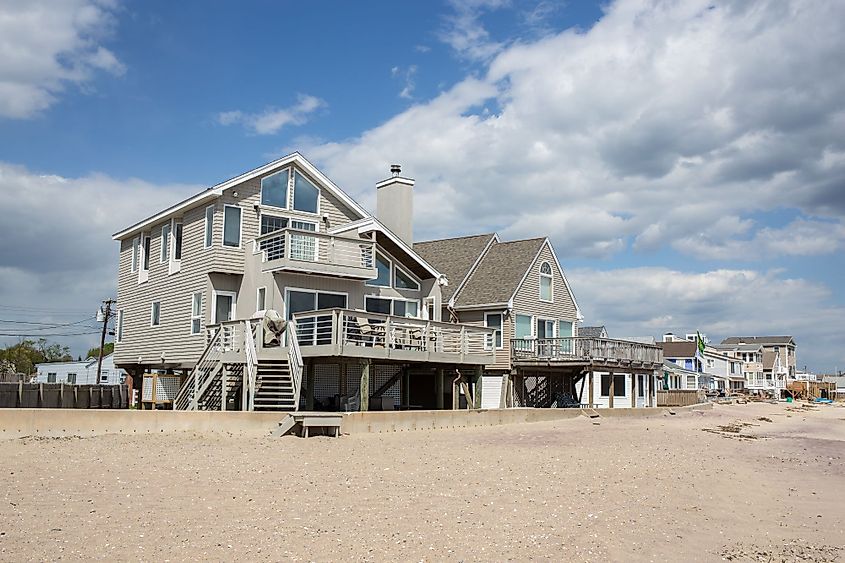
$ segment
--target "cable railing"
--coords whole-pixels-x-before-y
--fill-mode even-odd
[[[570,360],[591,360],[626,361],[656,364],[662,363],[663,359],[662,352],[658,346],[630,341],[609,339],[578,337],[560,337],[556,338],[524,338],[511,340],[511,350],[513,360],[557,360],[561,361]]]
[[[493,329],[413,318],[403,317],[346,309],[329,309],[321,311],[303,312],[294,315],[297,325],[297,335],[300,346],[352,346],[393,349],[459,355],[487,355],[492,361],[496,354],[489,346],[494,333]]]

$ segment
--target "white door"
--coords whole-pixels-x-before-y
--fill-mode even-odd
[[[484,375],[482,378],[482,398],[481,409],[493,409],[500,408],[500,404],[503,380],[502,375]]]

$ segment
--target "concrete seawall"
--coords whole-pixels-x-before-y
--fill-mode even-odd
[[[278,412],[156,411],[49,409],[0,409],[0,439],[13,439],[29,436],[58,437],[87,437],[106,434],[140,434],[186,432],[263,436],[267,436],[287,414]],[[581,409],[550,409],[514,408],[470,411],[406,411],[345,413],[341,430],[345,434],[396,432],[491,426],[571,419],[582,415]],[[598,409],[601,418],[634,418],[662,416],[671,410],[678,413],[712,408],[712,403],[678,408]]]

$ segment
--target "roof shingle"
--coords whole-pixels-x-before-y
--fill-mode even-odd
[[[505,303],[510,300],[545,241],[545,237],[494,244],[490,249],[473,272],[463,288],[457,296],[455,305],[459,307],[480,305]]]
[[[450,299],[495,234],[492,233],[414,243],[413,248],[422,258],[447,277],[449,285],[441,288],[441,293],[444,303]]]

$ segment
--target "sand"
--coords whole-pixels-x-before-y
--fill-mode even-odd
[[[326,438],[252,438],[182,434],[61,439],[26,438],[1,442],[0,560],[239,560],[560,561],[842,561],[845,553],[845,409],[839,405],[807,409],[768,404],[750,404],[644,419],[577,419],[509,426]]]

